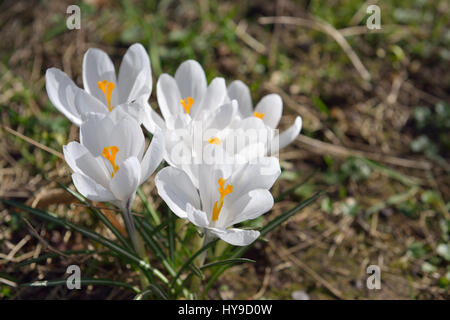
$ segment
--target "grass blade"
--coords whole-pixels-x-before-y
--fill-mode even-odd
[[[173,286],[182,273],[188,266],[193,265],[193,261],[202,253],[210,247],[215,243],[216,243],[218,239],[214,239],[216,240],[212,241],[206,245],[204,246],[190,257],[181,267],[174,278],[171,283],[171,287],[173,287]]]
[[[206,270],[205,269],[217,266],[232,264],[239,263],[251,262],[252,263],[256,262],[255,260],[244,258],[232,258],[234,259],[229,259],[213,262],[206,264],[199,268],[202,270]]]
[[[107,228],[111,230],[111,231],[121,243],[123,246],[131,250],[133,250],[133,249],[129,242],[123,236],[106,217],[102,212],[97,209],[91,207],[89,202],[82,196],[76,192],[72,190],[66,186],[59,184],[60,186],[78,200],[87,206],[89,210],[90,211],[99,219],[103,222]]]
[[[4,199],[0,199],[3,202],[9,205],[19,208],[40,218],[49,221],[66,228],[72,230],[79,232],[89,238],[103,245],[111,250],[133,262],[141,269],[145,271],[149,271],[159,278],[162,281],[167,284],[169,283],[168,279],[158,270],[152,267],[146,262],[135,255],[135,253],[127,249],[96,233],[65,220],[57,217],[47,212],[29,207],[17,202]]]
[[[157,212],[154,208],[152,204],[149,202],[145,196],[145,195],[141,189],[142,188],[138,188],[137,193],[137,194],[143,203],[146,210],[149,213],[155,224],[155,225],[159,225],[161,224],[161,220]]]
[[[318,171],[319,170],[314,170],[316,171],[313,171],[305,178],[299,183],[295,185],[279,195],[278,196],[274,201],[275,203],[281,201],[287,196],[293,192],[298,188],[310,180]]]
[[[164,300],[168,300],[169,298],[168,294],[164,292],[161,288],[155,285],[151,284],[151,285],[134,297],[134,300],[143,300],[147,295],[152,294],[153,294],[159,297]]]

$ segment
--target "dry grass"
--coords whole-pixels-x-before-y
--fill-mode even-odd
[[[54,182],[70,185],[69,170],[60,156],[61,146],[77,137],[77,130],[52,107],[45,92],[44,71],[51,66],[61,68],[81,86],[81,63],[84,52],[91,47],[103,48],[118,62],[131,41],[140,41],[151,51],[155,78],[162,71],[173,73],[177,65],[186,58],[196,58],[207,68],[208,79],[220,73],[228,80],[239,78],[251,83],[255,99],[269,92],[280,93],[286,106],[280,127],[287,128],[298,113],[303,117],[305,134],[280,154],[284,174],[273,190],[275,196],[297,184],[311,172],[318,170],[311,180],[276,204],[270,215],[274,216],[290,208],[316,190],[327,189],[327,197],[307,208],[271,234],[268,243],[259,243],[246,255],[258,262],[230,268],[210,297],[290,299],[293,291],[302,290],[314,299],[449,299],[448,288],[440,283],[448,271],[448,261],[436,254],[436,246],[444,241],[439,222],[450,220],[448,209],[450,189],[448,150],[440,148],[436,157],[411,152],[410,143],[421,133],[412,120],[415,107],[423,105],[431,109],[438,101],[449,101],[449,74],[444,66],[445,60],[436,60],[435,55],[420,57],[410,52],[407,45],[424,42],[437,52],[446,42],[428,40],[427,29],[390,23],[385,33],[374,35],[358,27],[358,16],[353,17],[353,29],[326,26],[313,15],[316,11],[288,0],[238,6],[233,1],[219,4],[202,1],[191,3],[160,5],[141,5],[125,0],[126,8],[110,2],[89,0],[82,9],[88,12],[79,31],[67,31],[64,26],[65,10],[70,2],[4,1],[0,7],[0,197],[47,209],[110,237],[107,232]],[[75,293],[62,288],[13,288],[15,282],[63,278],[67,264],[76,261],[93,275],[135,282],[134,272],[113,258],[91,253],[50,258],[21,267],[15,267],[28,259],[68,250],[101,250],[78,234],[50,226],[35,219],[19,220],[17,212],[0,204],[0,288],[0,298],[80,298],[123,299],[131,297],[130,293],[116,288],[89,287]],[[382,291],[366,290],[366,266],[378,264],[382,271]],[[157,208],[160,202],[150,181],[143,189]],[[142,9],[141,20],[151,31],[142,30],[129,6]],[[448,11],[446,1],[436,1],[436,17]],[[285,25],[287,15],[301,18],[301,26]],[[412,248],[419,242],[426,251],[415,256]],[[428,202],[422,199],[431,192],[437,195],[436,201]],[[436,267],[432,272],[423,271],[424,261]],[[368,159],[376,162],[354,162],[353,157]],[[368,167],[368,174],[361,178],[354,177]]]

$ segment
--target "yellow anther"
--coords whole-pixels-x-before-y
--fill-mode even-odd
[[[264,113],[260,113],[255,111],[254,114],[254,116],[258,118],[263,119],[265,115]]]
[[[185,99],[180,99],[180,102],[183,107],[185,110],[188,115],[189,113],[191,108],[194,103],[194,99],[192,97],[188,97]]]
[[[112,176],[113,178],[114,176],[114,174],[119,170],[119,166],[115,164],[116,156],[119,150],[117,146],[109,146],[111,147],[107,147],[103,148],[102,155],[105,158],[111,163],[113,169]]]
[[[115,87],[115,84],[106,80],[102,80],[104,81],[98,81],[98,87],[103,93],[104,94],[107,101],[108,109],[110,111],[112,111],[113,107],[111,105],[111,99],[112,93]]]
[[[213,210],[212,219],[213,222],[218,220],[219,216],[220,213],[223,206],[224,197],[233,192],[233,186],[229,184],[225,187],[225,180],[221,178],[218,181],[219,186],[218,190],[220,194],[220,200],[216,201],[214,204]]]
[[[221,141],[220,139],[216,137],[213,137],[211,138],[207,141],[211,144],[215,144],[218,145],[222,142]]]

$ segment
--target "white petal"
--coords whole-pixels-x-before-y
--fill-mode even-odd
[[[277,127],[282,115],[283,103],[281,97],[277,94],[269,94],[262,98],[260,102],[256,105],[255,111],[264,114],[263,120],[265,124],[274,129]]]
[[[278,158],[273,157],[259,158],[257,163],[250,163],[240,166],[234,170],[228,182],[233,186],[233,192],[225,199],[231,203],[236,201],[242,195],[246,194],[251,191],[257,189],[270,189],[279,176],[281,172]]]
[[[104,147],[110,146],[108,137],[110,136],[113,130],[115,125],[111,117],[104,115],[103,118],[98,114],[88,113],[85,120],[80,127],[80,141],[83,146],[85,146],[94,157],[100,156],[102,152]]]
[[[248,117],[253,115],[253,106],[250,91],[248,87],[243,82],[239,80],[234,80],[228,87],[228,96],[231,100],[236,99],[238,102],[240,112],[244,117]]]
[[[155,178],[155,183],[160,196],[174,213],[181,218],[187,218],[186,207],[189,202],[194,208],[200,208],[200,201],[198,193],[188,176],[182,170],[172,167],[166,167],[158,172]]]
[[[272,140],[274,130],[264,124],[264,123],[261,119],[252,116],[236,121],[232,122],[229,127],[230,129],[229,134],[226,138],[228,144],[235,140],[234,145],[229,144],[235,148],[228,150],[226,151],[231,151],[235,154],[239,153],[244,147],[254,144],[259,143],[266,145]]]
[[[130,157],[121,163],[119,169],[114,176],[110,183],[110,189],[114,195],[118,200],[125,201],[129,200],[135,193],[140,183],[141,169],[139,161],[136,157]]]
[[[159,130],[163,130],[166,128],[164,120],[163,120],[159,114],[154,111],[147,101],[144,105],[144,117],[142,123],[146,129],[147,130],[151,133],[153,134],[157,131]]]
[[[207,89],[207,83],[205,74],[203,69],[197,61],[191,60],[187,60],[180,65],[177,70],[175,74],[175,79],[181,94],[181,98],[185,99],[188,97],[194,98],[194,103],[190,109],[190,113],[193,117],[197,113],[201,111],[199,109],[201,105]]]
[[[79,127],[81,123],[81,118],[78,112],[75,107],[75,102],[74,102],[77,91],[81,90],[75,84],[65,73],[58,69],[54,68],[51,68],[46,70],[46,90],[50,100],[55,107],[62,113],[72,122]]]
[[[274,199],[270,192],[266,189],[257,189],[251,191],[248,193],[243,195],[228,207],[223,209],[223,224],[221,223],[224,227],[228,227],[241,222],[254,219],[269,211],[273,207],[274,203]],[[222,214],[218,218],[222,218]]]
[[[83,83],[86,91],[107,105],[106,97],[102,91],[98,87],[98,82],[106,80],[115,84],[115,88],[112,93],[111,102],[113,107],[118,104],[118,94],[116,77],[114,65],[108,55],[102,50],[94,48],[90,48],[85,54],[83,60]]]
[[[84,90],[79,90],[75,97],[75,106],[83,121],[87,120],[85,116],[89,112],[96,113],[106,114],[108,111],[107,107],[103,103],[93,96],[88,93]]]
[[[141,128],[138,122],[131,116],[127,116],[120,120],[118,124],[114,126],[113,130],[107,138],[108,143],[107,146],[111,146],[116,145],[119,149],[116,159],[117,163],[119,163],[130,157],[137,157],[139,161],[141,161],[145,147],[145,138]]]
[[[184,109],[180,102],[181,96],[178,86],[174,78],[167,74],[162,74],[159,78],[157,84],[157,98],[159,107],[164,118],[166,120],[184,111]]]
[[[213,79],[208,87],[202,102],[202,110],[192,110],[196,113],[192,113],[192,117],[198,118],[203,112],[208,112],[213,111],[223,104],[224,104],[227,96],[227,90],[225,80],[222,78],[218,77]]]
[[[238,109],[237,101],[235,99],[229,103],[224,104],[212,111],[208,116],[206,128],[210,127],[218,130],[222,130],[230,124],[235,117]]]
[[[141,44],[137,43],[129,47],[123,58],[120,66],[118,80],[119,100],[119,104],[131,101],[142,95],[145,95],[147,101],[152,91],[152,81],[150,59],[144,47]]]
[[[258,159],[263,158],[266,154],[266,147],[264,143],[258,142],[256,143],[250,144],[244,147],[236,154],[235,155],[235,163],[238,164],[243,164],[249,162],[258,161]]]
[[[77,142],[71,142],[67,145],[63,146],[63,150],[64,156],[66,161],[73,171],[77,173],[81,173],[89,177],[94,181],[106,187],[108,186],[110,178],[109,173],[106,168],[103,164],[98,158],[94,158],[89,152],[86,148]]]
[[[280,149],[281,149],[285,147],[291,143],[296,139],[300,132],[302,127],[302,118],[298,115],[293,125],[285,131],[280,134],[278,138],[279,146],[277,151],[276,148],[276,142],[272,142],[272,149],[271,154],[277,153],[276,152]],[[277,140],[277,137],[273,138]]]
[[[210,224],[209,223],[206,213],[193,207],[189,202],[186,207],[187,219],[195,225],[202,228],[206,227]]]
[[[141,183],[147,180],[159,165],[163,159],[164,151],[164,136],[162,132],[158,131],[153,137],[151,142],[147,150],[141,163]]]
[[[145,96],[141,96],[131,102],[121,104],[115,107],[112,112],[114,112],[120,109],[125,113],[129,115],[135,119],[139,124],[142,124],[146,116],[145,111],[146,98]]]
[[[115,199],[115,195],[101,185],[97,183],[89,177],[79,173],[73,173],[72,176],[73,182],[76,188],[82,195],[91,200],[104,202],[107,201],[111,201]]]
[[[223,230],[223,229],[212,228],[208,228],[208,231],[221,239],[226,242],[236,246],[246,246],[250,244],[256,240],[260,236],[260,232],[253,230],[249,230],[235,229],[235,228]]]

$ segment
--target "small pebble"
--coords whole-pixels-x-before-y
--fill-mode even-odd
[[[299,290],[291,293],[291,296],[293,300],[310,300],[310,298],[308,294],[304,291]]]

